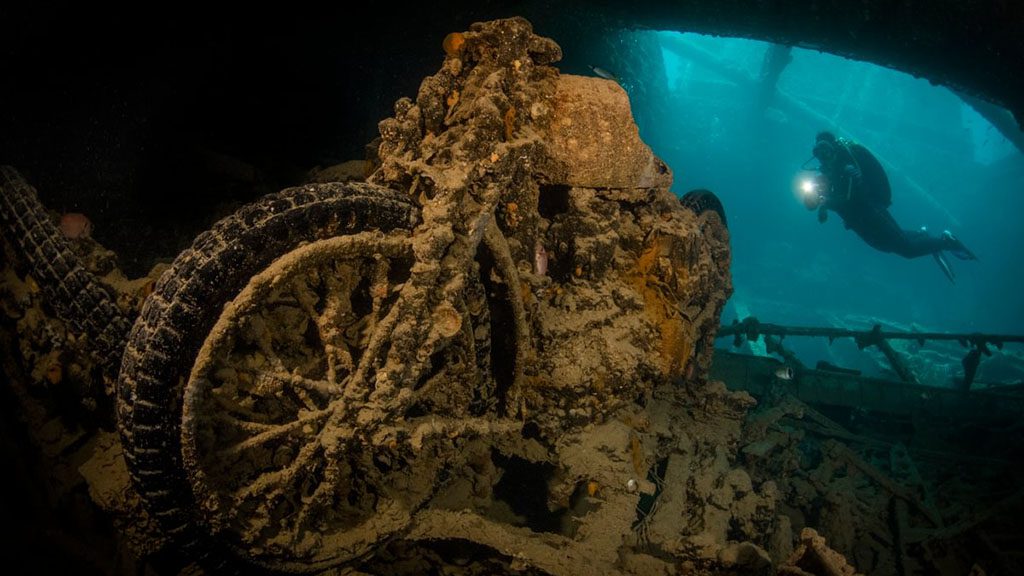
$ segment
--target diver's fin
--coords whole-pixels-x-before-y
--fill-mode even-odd
[[[948,245],[947,250],[960,260],[977,260],[977,256],[970,250],[957,238],[948,230],[945,230],[942,234]]]
[[[950,282],[955,284],[955,275],[950,265],[941,251],[939,251],[932,254],[937,263]]]

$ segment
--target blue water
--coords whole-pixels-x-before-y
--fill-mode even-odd
[[[759,108],[755,91],[724,79],[714,70],[664,49],[664,78],[654,69],[646,87],[665,103],[657,113],[639,114],[641,135],[674,171],[676,194],[700,187],[714,191],[725,205],[732,241],[734,294],[722,317],[724,324],[746,311],[764,321],[786,324],[868,326],[876,321],[898,328],[964,332],[1024,333],[1024,298],[1020,297],[1024,263],[1024,155],[952,91],[904,73],[819,52],[793,48],[793,60],[780,77],[777,88],[804,110],[785,105]],[[886,167],[893,190],[892,216],[906,229],[951,230],[980,257],[978,262],[950,260],[958,277],[955,285],[948,281],[930,256],[910,260],[871,249],[832,212],[824,225],[798,201],[793,183],[802,163],[810,157],[815,135],[829,122],[876,154]],[[767,43],[666,32],[657,34],[663,44],[674,37],[711,53],[754,79],[759,76]],[[837,346],[790,342],[814,358],[835,358]]]

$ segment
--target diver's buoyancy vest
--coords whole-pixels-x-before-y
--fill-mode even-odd
[[[891,206],[891,187],[884,169],[878,160],[867,148],[853,141],[843,138],[838,138],[837,142],[853,160],[861,173],[862,184],[861,189],[866,196],[873,204],[885,208]]]

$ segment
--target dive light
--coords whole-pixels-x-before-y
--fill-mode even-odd
[[[799,175],[794,183],[794,187],[804,205],[809,209],[814,209],[821,205],[828,193],[829,189],[829,182],[826,176],[820,173],[809,173],[805,172]]]

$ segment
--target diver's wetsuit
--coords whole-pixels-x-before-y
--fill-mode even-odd
[[[906,258],[914,258],[954,248],[946,236],[935,236],[923,231],[903,230],[888,211],[891,200],[891,188],[884,170],[876,158],[863,146],[840,139],[833,147],[835,155],[828,159],[818,158],[822,163],[822,171],[833,184],[819,209],[832,209],[843,219],[845,227],[854,231],[869,245],[880,251],[898,254]]]
[[[867,244],[880,251],[894,253],[909,259],[953,248],[945,237],[932,235],[924,231],[913,231],[901,229],[887,209],[865,204],[852,204],[835,211],[843,218],[845,226],[859,235]]]

